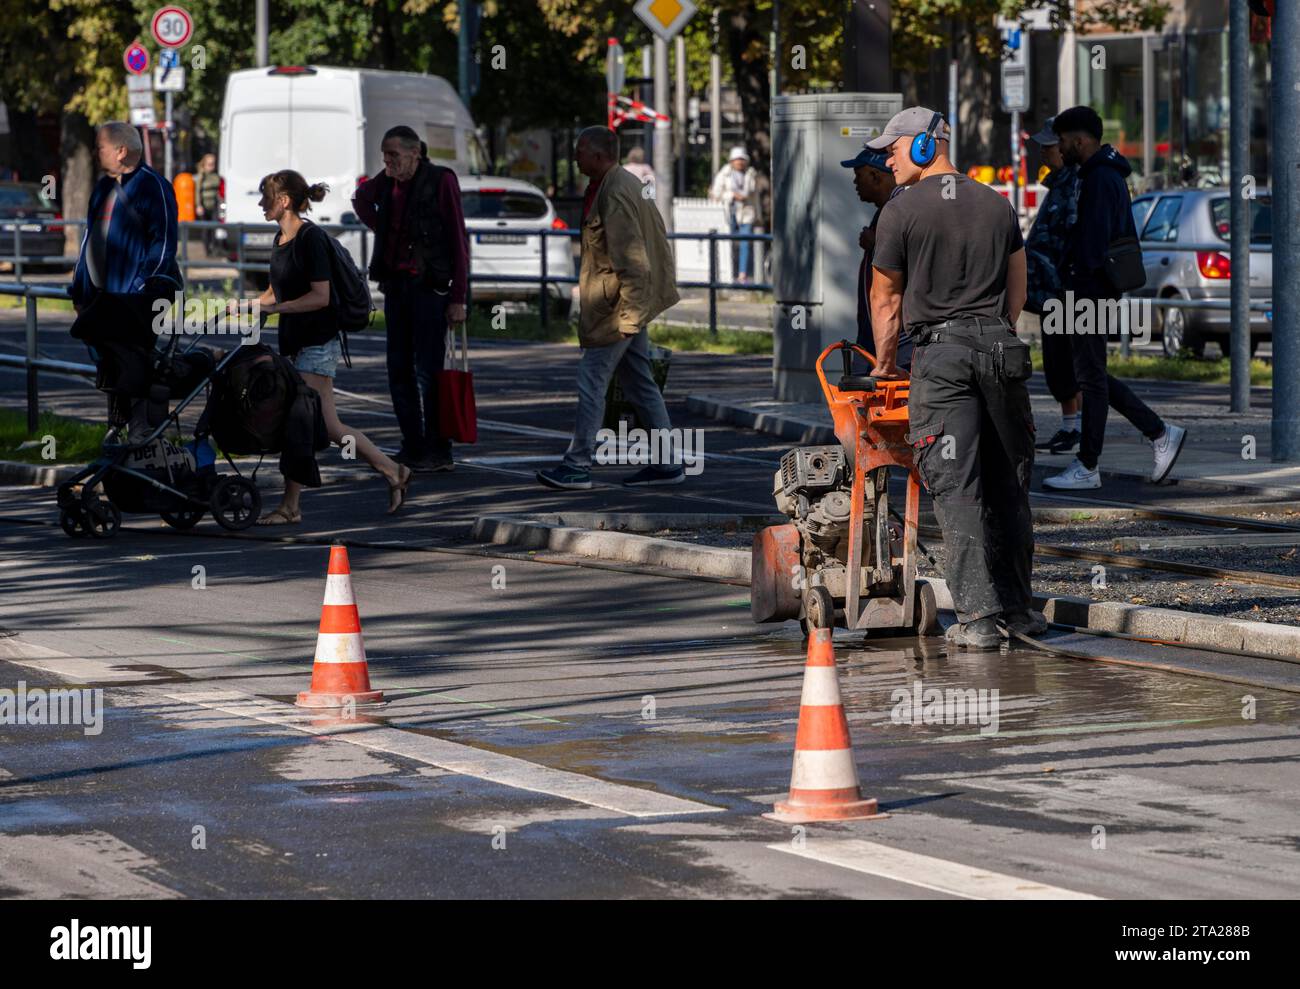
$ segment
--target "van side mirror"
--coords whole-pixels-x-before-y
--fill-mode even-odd
[[[356,212],[348,211],[342,214],[340,218],[341,225],[358,225],[360,222]]]

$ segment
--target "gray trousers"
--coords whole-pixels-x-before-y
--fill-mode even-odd
[[[638,333],[604,347],[583,349],[579,363],[577,381],[578,405],[574,434],[563,461],[567,467],[590,471],[598,433],[604,419],[607,391],[613,375],[617,372],[624,397],[633,405],[646,428],[668,430],[671,424],[663,398],[652,376],[649,352],[648,328],[642,327]]]

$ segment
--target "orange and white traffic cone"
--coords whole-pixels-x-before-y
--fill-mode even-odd
[[[371,689],[359,617],[351,585],[348,555],[345,546],[335,545],[331,549],[310,690],[298,693],[296,705],[310,708],[338,708],[350,704],[366,704],[383,703],[383,692]]]
[[[773,812],[763,816],[787,823],[807,823],[823,821],[875,819],[890,816],[879,812],[877,800],[862,798],[852,752],[852,745],[840,692],[830,629],[811,628],[795,748],[791,785],[787,800],[776,804]]]

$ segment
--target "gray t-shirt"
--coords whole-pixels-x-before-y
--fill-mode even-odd
[[[880,214],[872,263],[878,269],[905,271],[905,289],[902,306],[903,326],[908,331],[961,317],[1009,317],[1006,289],[1008,258],[1024,246],[1019,225],[1010,202],[991,188],[958,173],[930,176],[911,186],[907,194],[891,201]]]

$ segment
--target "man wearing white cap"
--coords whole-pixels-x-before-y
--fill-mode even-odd
[[[751,234],[757,218],[757,171],[751,167],[749,155],[743,146],[735,146],[730,150],[728,163],[719,170],[710,187],[709,198],[724,205],[731,233]],[[738,244],[737,281],[748,282],[751,247],[752,241],[742,240]]]
[[[952,646],[980,649],[998,648],[1001,635],[1041,633],[1047,624],[1031,610],[1032,517],[1027,499],[1034,452],[1033,422],[1026,382],[1032,370],[1028,347],[1012,329],[1026,298],[1026,262],[1018,220],[1009,202],[993,190],[957,172],[948,158],[948,133],[941,114],[915,106],[897,113],[868,148],[890,151],[889,164],[899,185],[910,188],[882,211],[876,235],[871,296],[878,378],[900,377],[895,361],[900,333],[905,326],[915,341],[909,400],[909,431],[916,467],[935,504],[944,539],[947,577],[959,621],[945,633]]]

